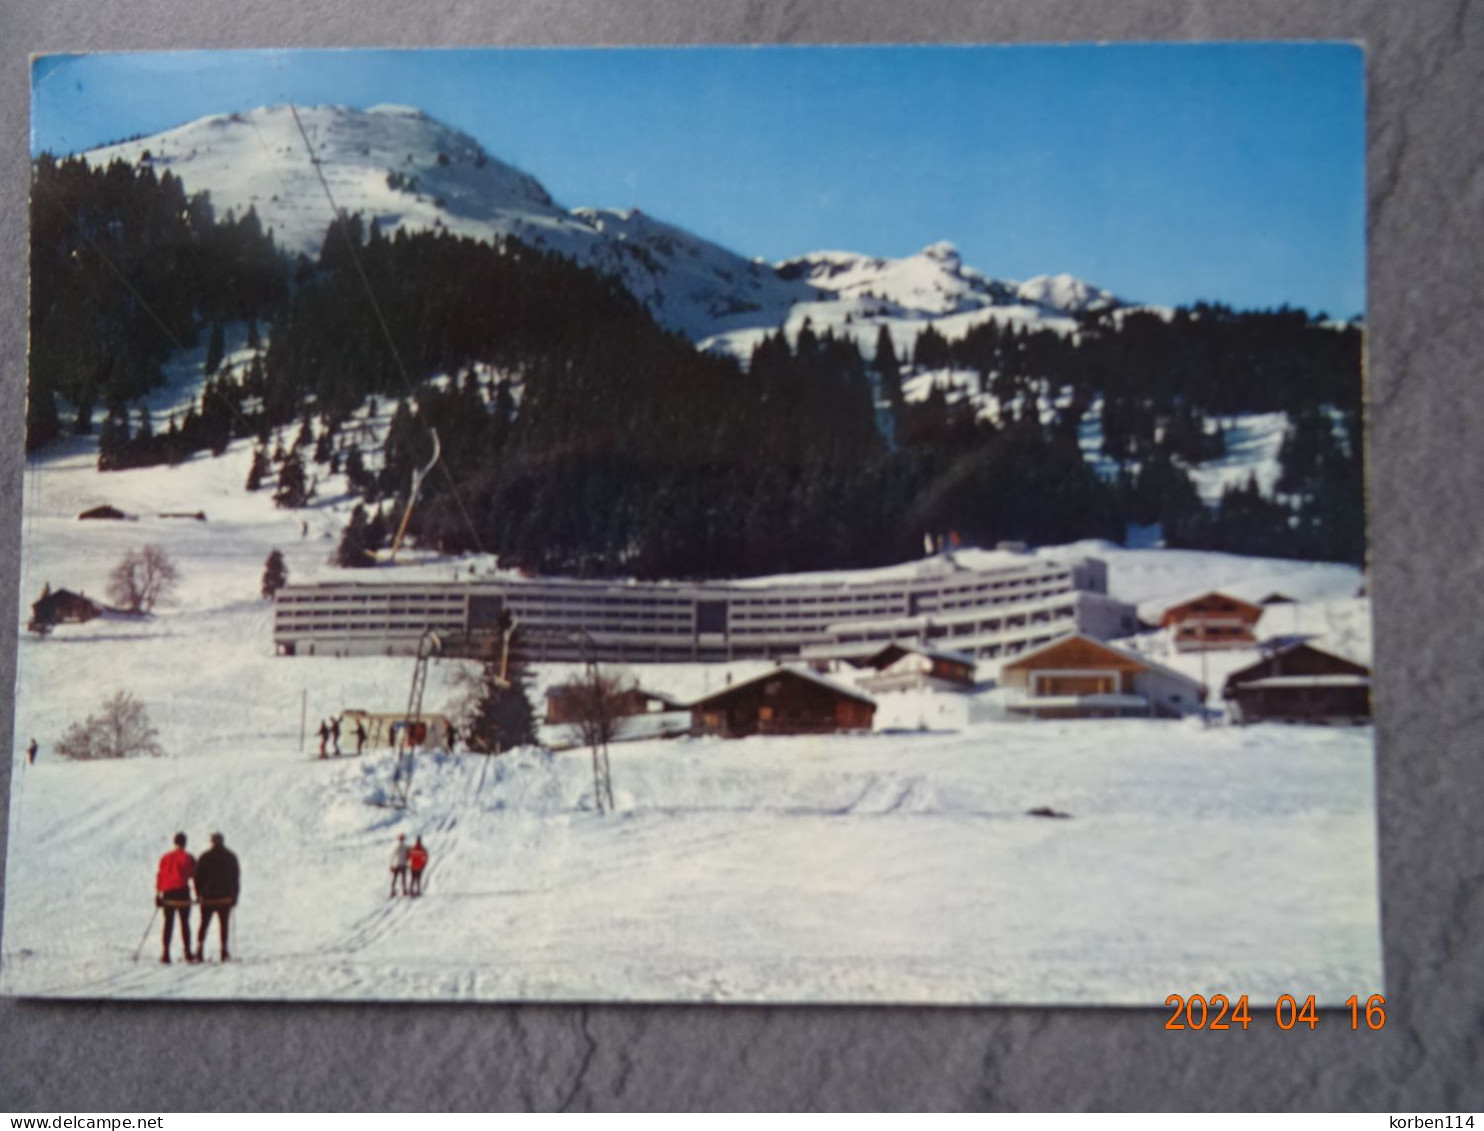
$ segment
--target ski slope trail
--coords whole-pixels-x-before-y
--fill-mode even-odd
[[[1298,983],[1325,999],[1380,986],[1369,729],[1202,728],[1132,719],[1126,722],[981,723],[962,733],[788,738],[645,740],[612,748],[616,813],[594,811],[589,751],[423,756],[406,810],[380,806],[394,766],[388,753],[321,761],[271,744],[212,756],[18,768],[27,811],[12,851],[51,862],[40,883],[28,868],[11,885],[2,975],[7,993],[78,998],[809,1001],[1153,1001],[1176,982],[1276,996]],[[153,870],[182,812],[194,848],[219,829],[243,863],[243,898],[233,918],[233,962],[159,966],[157,920],[136,963],[129,960],[151,913]],[[387,898],[389,856],[398,833],[423,837],[432,855],[421,898]],[[1054,822],[1026,815],[1044,805],[1071,816]]]

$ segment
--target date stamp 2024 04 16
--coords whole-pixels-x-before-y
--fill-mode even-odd
[[[1174,1010],[1163,1027],[1168,1030],[1228,1030],[1238,1026],[1245,1031],[1253,1023],[1248,994],[1240,995],[1234,1003],[1226,994],[1215,994],[1208,998],[1199,994],[1188,995],[1170,994],[1163,1003]],[[1300,1003],[1293,995],[1283,993],[1274,1003],[1273,1018],[1276,1025],[1286,1031],[1305,1024],[1311,1031],[1317,1028],[1319,1016],[1314,995],[1310,994]],[[1386,1023],[1385,997],[1374,993],[1362,1004],[1358,995],[1351,995],[1344,1004],[1349,1011],[1351,1030],[1358,1030],[1363,1026],[1371,1030],[1381,1030]]]

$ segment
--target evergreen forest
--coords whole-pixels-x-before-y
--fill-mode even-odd
[[[869,354],[829,330],[767,335],[744,361],[706,353],[666,330],[614,279],[512,238],[486,244],[440,231],[386,233],[355,215],[329,227],[317,258],[285,256],[253,213],[220,216],[166,171],[41,156],[33,169],[30,375],[25,447],[36,454],[66,433],[98,432],[100,470],[173,462],[249,439],[257,449],[246,489],[269,490],[282,507],[307,504],[320,477],[342,472],[360,498],[339,559],[361,565],[400,523],[416,471],[430,459],[435,429],[442,453],[406,526],[415,543],[445,552],[486,551],[533,571],[592,576],[704,578],[889,564],[921,554],[925,536],[988,545],[1007,539],[1047,545],[1091,536],[1121,541],[1128,525],[1160,523],[1166,545],[1318,560],[1364,560],[1361,328],[1290,309],[1245,312],[1203,303],[1162,315],[1137,309],[1081,317],[1075,335],[983,323],[952,342],[928,324],[902,354],[883,329]],[[1226,452],[1228,417],[1260,411],[1288,414],[1275,491],[1241,483],[1210,506],[1199,498],[1188,469]],[[204,386],[180,417],[154,421],[138,400],[161,383],[171,352],[204,346]],[[1101,474],[1085,457],[1080,436],[1091,412],[1102,422]],[[245,327],[250,361],[224,365],[226,327]],[[902,389],[914,377],[932,387],[908,400]],[[369,412],[386,427],[362,427]]]

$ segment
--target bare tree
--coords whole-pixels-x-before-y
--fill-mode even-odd
[[[573,740],[590,747],[604,746],[619,736],[629,711],[626,700],[638,686],[632,675],[626,672],[604,671],[595,664],[588,667],[581,677],[567,684],[564,692],[567,698],[569,726]]]
[[[125,691],[118,691],[104,703],[100,713],[88,717],[85,723],[71,725],[56,747],[58,754],[72,760],[114,759],[137,756],[161,757],[165,753],[158,741],[158,732],[151,726],[143,703]]]
[[[156,605],[170,604],[180,576],[177,568],[160,545],[150,544],[139,550],[130,550],[110,574],[107,592],[113,603],[133,613],[150,613]]]

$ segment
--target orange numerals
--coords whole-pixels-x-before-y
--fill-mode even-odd
[[[1372,1030],[1379,1030],[1384,1027],[1386,1020],[1384,1007],[1385,999],[1381,994],[1370,995],[1366,1002],[1364,1014],[1367,1027]],[[1352,1030],[1358,1030],[1360,1007],[1357,995],[1352,995],[1345,1003],[1351,1012]]]
[[[1167,1030],[1228,1030],[1238,1025],[1245,1031],[1251,1023],[1248,995],[1241,995],[1234,1004],[1224,993],[1209,996],[1170,994],[1163,1003],[1173,1010],[1163,1027]],[[1281,1030],[1290,1031],[1302,1024],[1314,1032],[1319,1022],[1315,995],[1309,994],[1301,1002],[1293,995],[1285,993],[1278,998],[1274,1007],[1274,1020]],[[1362,1005],[1358,995],[1353,995],[1344,1003],[1350,1010],[1352,1030],[1359,1030],[1363,1011],[1365,1026],[1373,1031],[1382,1029],[1386,1022],[1385,997],[1373,993]]]
[[[1234,1005],[1225,994],[1215,994],[1208,999],[1199,994],[1190,995],[1188,999],[1173,993],[1166,998],[1164,1004],[1174,1010],[1164,1027],[1168,1030],[1194,1029],[1229,1030],[1234,1022],[1246,1031],[1251,1022],[1247,995],[1240,996]]]

